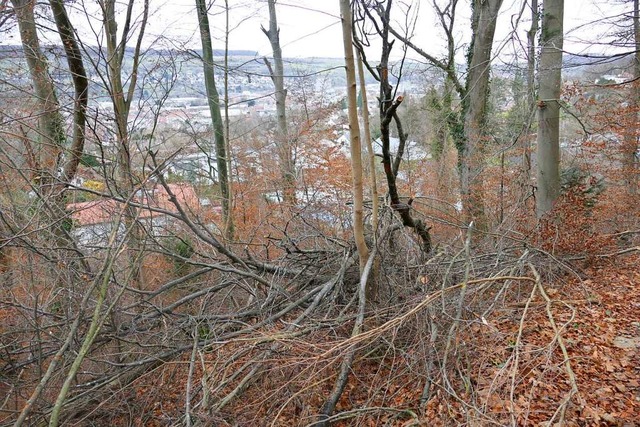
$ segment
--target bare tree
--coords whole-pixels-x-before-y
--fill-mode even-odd
[[[448,50],[446,58],[441,60],[413,43],[409,35],[393,27],[381,8],[377,8],[378,14],[387,27],[390,33],[433,65],[442,70],[455,89],[461,101],[461,112],[452,111],[448,120],[449,128],[458,152],[458,164],[460,176],[460,189],[466,222],[474,221],[477,229],[481,230],[486,229],[487,225],[484,203],[484,178],[483,174],[487,137],[486,121],[487,101],[489,90],[492,50],[498,13],[502,5],[502,0],[472,0],[472,34],[468,57],[467,71],[464,82],[457,73],[455,61],[456,47],[454,29],[458,0],[452,0],[443,8],[434,2],[434,6],[446,36]]]
[[[340,4],[347,83],[347,93],[350,139],[350,149],[353,185],[352,189],[354,201],[353,206],[353,228],[355,241],[359,256],[360,271],[363,272],[368,258],[368,249],[364,237],[363,206],[363,183],[362,160],[362,152],[357,105],[357,91],[356,68],[353,51],[351,9],[348,0],[340,0]]]
[[[229,90],[229,43],[231,30],[229,22],[229,15],[230,9],[229,4],[229,0],[225,0],[225,38],[224,61],[224,107],[225,115],[224,124],[225,122],[224,131],[226,147],[228,182],[228,202],[229,210],[224,227],[224,233],[228,240],[233,240],[234,236],[233,203],[232,174],[232,153],[230,139],[229,101],[230,103]]]
[[[532,112],[535,108],[536,91],[535,88],[536,54],[536,41],[539,25],[539,9],[538,0],[531,0],[531,16],[532,22],[530,28],[527,32],[527,83],[528,105]],[[523,139],[523,161],[524,179],[525,185],[529,186],[531,181],[531,145],[528,133],[530,132],[531,125],[531,121],[527,119],[526,123],[525,136]]]
[[[62,1],[50,0],[49,4],[53,13],[56,28],[63,46],[74,89],[72,135],[71,144],[67,144],[65,123],[54,82],[49,72],[48,61],[40,46],[34,13],[35,1],[16,0],[12,2],[17,19],[24,53],[34,89],[40,124],[37,130],[38,139],[36,148],[27,133],[22,134],[28,158],[26,162],[32,166],[32,186],[43,202],[40,213],[45,220],[40,229],[50,233],[54,237],[49,244],[53,250],[45,255],[35,244],[29,247],[35,254],[44,255],[44,259],[58,260],[58,267],[66,265],[76,280],[90,277],[91,269],[77,248],[66,225],[70,222],[66,210],[66,190],[75,176],[84,150],[88,95],[88,78],[75,32]],[[16,425],[22,424],[29,414],[50,376],[45,375],[19,415]],[[48,372],[53,372],[59,360],[52,360]],[[3,214],[3,232],[9,221]],[[15,239],[15,234],[2,239]],[[70,257],[70,249],[77,257]]]
[[[537,214],[540,218],[551,210],[560,193],[560,157],[559,140],[560,106],[559,101],[561,89],[561,82],[563,46],[563,22],[564,0],[544,0],[543,5],[541,35],[541,50],[539,66],[539,91],[537,104],[538,110],[537,167],[537,182],[536,209]]]
[[[395,93],[394,88],[390,83],[390,69],[389,60],[394,42],[389,39],[390,28],[390,16],[393,0],[386,1],[372,6],[365,4],[360,5],[358,20],[362,23],[367,16],[374,24],[376,35],[380,37],[382,43],[380,61],[374,70],[368,63],[367,67],[369,71],[379,83],[380,127],[380,136],[382,148],[382,162],[386,180],[391,207],[398,213],[404,226],[414,229],[420,238],[424,252],[427,253],[431,251],[431,245],[430,228],[420,219],[415,219],[412,213],[411,199],[406,203],[401,200],[397,182],[397,178],[408,136],[397,113],[397,109],[403,101],[403,96],[394,97]],[[397,151],[394,158],[391,152],[391,127],[394,123],[396,127],[399,141]],[[362,38],[355,43],[363,56],[363,42]],[[381,22],[375,19],[376,14]]]
[[[124,25],[119,30],[118,25],[115,0],[100,0],[99,5],[101,9],[103,20],[103,28],[106,40],[106,76],[105,80],[108,84],[108,91],[113,106],[117,149],[117,171],[116,190],[120,197],[132,198],[136,188],[140,183],[140,178],[135,175],[132,165],[132,152],[133,148],[129,126],[129,119],[132,103],[135,98],[139,73],[139,68],[142,57],[142,42],[144,38],[149,15],[149,0],[143,0],[143,9],[138,28],[134,29],[132,24],[136,23],[134,19],[134,10],[135,0],[127,3]],[[133,206],[128,205],[125,211],[125,226],[132,231],[128,235],[128,257],[130,265],[134,272],[133,281],[139,284],[141,279],[140,272],[140,266],[135,264],[141,250],[142,230],[137,221],[137,212]],[[128,42],[131,38],[133,31],[137,31],[136,43],[133,49],[131,71],[125,75]]]
[[[638,180],[639,146],[638,141],[639,135],[639,126],[638,124],[640,103],[640,11],[639,0],[633,0],[632,23],[633,21],[632,42],[634,53],[632,61],[632,81],[630,92],[628,110],[628,128],[623,137],[623,165],[626,185],[628,193],[633,196],[638,192]]]
[[[229,176],[227,157],[227,144],[225,140],[224,124],[221,114],[219,95],[216,87],[214,67],[212,42],[208,16],[208,9],[205,0],[196,0],[196,7],[199,23],[200,34],[203,54],[203,61],[205,81],[208,102],[214,133],[217,172],[222,201],[223,215],[223,221],[226,225],[231,214]],[[231,231],[227,228],[227,232]]]
[[[474,0],[472,6],[473,10],[472,19],[472,37],[466,84],[466,92],[463,100],[465,145],[462,151],[461,174],[461,192],[466,208],[467,216],[466,223],[473,221],[478,230],[484,230],[488,227],[484,203],[484,179],[483,170],[485,166],[486,149],[488,130],[485,125],[489,87],[493,43],[498,13],[502,4],[502,0]]]
[[[273,66],[265,56],[264,61],[268,69],[275,88],[277,127],[276,137],[277,149],[284,186],[284,201],[291,205],[295,205],[296,198],[295,194],[296,188],[296,172],[288,126],[286,111],[286,103],[287,91],[284,86],[284,69],[282,53],[279,37],[280,30],[277,23],[276,4],[276,0],[268,0],[269,16],[269,29],[261,28],[264,33],[268,38],[272,48],[274,65]]]
[[[74,32],[62,2],[58,0],[51,0],[50,3],[59,35],[63,44],[74,88],[73,129],[72,143],[68,145],[64,120],[54,83],[49,72],[48,61],[41,49],[37,31],[34,13],[35,2],[28,0],[16,0],[12,2],[17,19],[24,53],[35,92],[35,100],[39,114],[39,126],[36,133],[38,142],[36,148],[26,133],[22,137],[28,158],[27,162],[31,165],[33,185],[43,202],[41,213],[53,234],[54,246],[75,251],[75,246],[66,228],[65,196],[64,191],[74,177],[83,152],[85,140],[86,112],[88,96],[88,81],[81,54]]]

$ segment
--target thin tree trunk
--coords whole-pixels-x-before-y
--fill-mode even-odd
[[[221,116],[219,96],[215,82],[212,42],[208,17],[208,12],[205,0],[196,0],[196,7],[198,16],[203,55],[203,60],[205,83],[210,113],[214,132],[214,136],[216,156],[216,163],[221,194],[223,213],[223,223],[227,223],[229,215],[231,214],[229,182],[228,178],[226,144],[224,134],[224,123]]]
[[[542,19],[541,50],[539,66],[539,97],[537,102],[538,110],[537,167],[537,182],[536,212],[539,218],[551,211],[560,193],[560,161],[559,138],[559,101],[561,89],[562,52],[563,44],[563,18],[564,0],[544,0]]]
[[[275,6],[276,0],[268,0],[269,16],[269,29],[262,28],[262,30],[269,40],[272,48],[274,65],[273,68],[265,57],[265,63],[268,68],[275,88],[277,126],[276,140],[278,145],[278,154],[284,187],[284,202],[292,206],[296,204],[296,180],[295,165],[288,130],[286,114],[286,100],[287,92],[284,86],[284,71],[282,51],[279,39],[279,31]]]
[[[362,273],[368,258],[368,249],[364,237],[363,208],[362,155],[359,124],[357,109],[357,85],[355,73],[355,64],[353,52],[352,33],[352,21],[349,0],[340,0],[340,7],[343,37],[343,44],[345,56],[347,87],[348,109],[350,136],[350,149],[352,172],[352,191],[354,200],[353,207],[353,226],[355,242],[359,256],[360,273]]]
[[[531,26],[527,34],[527,88],[528,112],[533,112],[535,107],[536,94],[535,85],[536,46],[536,38],[538,31],[539,14],[538,7],[538,0],[531,0],[531,13],[532,21]],[[522,139],[523,145],[522,165],[523,175],[523,193],[525,197],[530,193],[531,177],[531,120],[527,117],[525,131]]]
[[[228,240],[233,240],[234,236],[233,205],[232,172],[232,153],[230,139],[229,103],[229,38],[230,34],[229,15],[229,5],[228,0],[225,0],[225,45],[224,68],[224,87],[225,133],[228,180],[228,194],[229,214],[225,223],[225,235]]]
[[[395,121],[399,134],[400,142],[396,156],[402,158],[402,147],[406,140],[407,136],[403,131],[399,116],[395,113],[403,100],[403,96],[398,96],[394,101],[393,96],[393,88],[389,81],[389,56],[394,42],[389,40],[389,32],[397,36],[390,26],[390,16],[392,1],[388,0],[386,4],[380,3],[374,6],[364,6],[365,13],[372,19],[374,19],[368,7],[373,7],[381,20],[383,26],[377,26],[377,31],[382,41],[380,62],[375,71],[368,67],[379,83],[380,89],[379,101],[380,107],[380,125],[382,152],[382,162],[387,184],[391,206],[399,215],[404,226],[413,228],[422,240],[422,247],[425,253],[430,252],[431,248],[430,228],[420,219],[414,220],[411,213],[411,200],[407,203],[401,203],[396,181],[396,177],[401,159],[392,160],[390,149],[390,123]]]
[[[362,101],[361,114],[362,118],[364,138],[368,153],[368,160],[371,196],[372,202],[371,227],[372,228],[371,237],[372,246],[377,247],[377,236],[379,217],[379,205],[375,163],[375,155],[372,144],[370,128],[368,102],[366,90],[366,84],[361,54],[359,49],[356,49],[356,56],[358,72],[358,76],[360,83],[360,90]],[[371,277],[367,287],[366,300],[371,301],[376,300],[378,293],[377,279],[379,265],[375,259],[374,261]]]
[[[127,79],[128,86],[126,90],[122,75],[127,43],[131,36],[131,26],[133,14],[133,0],[128,3],[124,24],[120,29],[116,20],[116,0],[103,0],[99,2],[102,9],[104,30],[107,43],[107,67],[110,95],[114,110],[116,128],[117,152],[117,184],[119,195],[125,199],[133,198],[134,190],[138,184],[132,168],[131,157],[131,145],[129,131],[129,116],[131,104],[136,91],[139,64],[141,59],[141,49],[149,14],[149,0],[144,0],[142,18],[137,29],[138,33],[132,59],[132,69]],[[128,251],[127,255],[129,266],[132,272],[132,282],[140,287],[142,278],[139,253],[142,249],[142,229],[137,220],[137,209],[128,204],[124,213],[124,222],[126,229],[131,231],[127,234]],[[117,40],[119,32],[121,39]]]
[[[41,140],[38,148],[41,155],[36,157],[37,163],[36,179],[41,186],[50,188],[55,182],[55,174],[58,168],[62,153],[62,149],[66,140],[64,128],[64,121],[60,112],[60,107],[52,79],[49,74],[48,62],[41,50],[36,27],[34,12],[35,0],[12,0],[17,20],[24,52],[37,100],[39,112],[39,135]]]

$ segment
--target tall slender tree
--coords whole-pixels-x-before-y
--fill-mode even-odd
[[[340,8],[343,37],[343,45],[345,57],[345,67],[347,83],[347,98],[350,138],[350,149],[352,172],[353,218],[353,231],[359,258],[360,270],[362,274],[368,258],[368,248],[365,241],[364,234],[363,207],[363,187],[362,154],[359,120],[358,121],[356,66],[354,58],[354,53],[352,33],[352,15],[349,0],[340,0]]]
[[[560,160],[559,137],[559,123],[562,61],[563,47],[563,24],[564,0],[544,0],[543,5],[540,42],[541,46],[539,65],[539,91],[537,103],[538,111],[537,168],[537,180],[536,213],[540,218],[551,210],[560,193]]]
[[[34,10],[36,2],[31,0],[11,0],[17,18],[23,50],[33,85],[37,112],[39,116],[37,150],[33,150],[29,139],[26,135],[24,139],[28,153],[33,153],[31,161],[34,171],[32,184],[44,203],[40,213],[45,222],[40,230],[52,233],[44,237],[53,250],[46,256],[65,264],[71,259],[71,268],[79,282],[87,277],[85,273],[91,273],[91,268],[85,261],[68,231],[65,207],[66,199],[64,191],[75,176],[84,150],[88,96],[88,79],[75,31],[70,21],[62,0],[50,0],[49,4],[53,13],[56,28],[64,49],[74,89],[73,120],[73,136],[69,145],[65,129],[64,120],[53,79],[49,73],[49,65],[46,57],[41,49],[37,31]],[[59,358],[54,358],[49,364],[47,372],[33,392],[20,412],[14,425],[19,426],[28,418],[50,377],[59,362]],[[8,259],[0,249],[0,272],[7,267]],[[68,258],[69,250],[78,253],[77,258]],[[0,215],[3,222],[1,229],[4,235],[6,219]],[[42,253],[40,248],[37,252]]]
[[[473,221],[477,230],[483,230],[487,228],[484,197],[484,173],[487,139],[489,132],[485,125],[487,118],[487,110],[493,42],[494,38],[498,13],[502,4],[502,0],[474,0],[472,4],[473,9],[472,20],[472,44],[469,50],[469,57],[465,96],[462,101],[465,113],[464,122],[464,131],[465,143],[462,150],[461,163],[461,192],[466,209],[467,223]]]
[[[148,23],[149,11],[149,0],[143,0],[141,17],[138,23],[134,18],[134,0],[128,2],[125,14],[124,25],[119,26],[116,0],[98,0],[102,12],[103,26],[106,43],[106,81],[114,112],[115,134],[117,149],[117,170],[116,189],[118,196],[126,200],[131,199],[141,182],[134,172],[132,165],[132,147],[129,119],[132,103],[135,98],[138,79],[138,73],[143,52],[142,45]],[[139,284],[142,277],[140,270],[140,254],[142,250],[142,228],[137,219],[138,213],[136,208],[128,204],[124,212],[124,223],[131,232],[127,234],[129,267],[133,273],[133,282]],[[128,43],[135,31],[137,35],[131,58],[131,69],[127,70]]]
[[[65,127],[65,123],[54,82],[49,72],[49,64],[41,48],[36,25],[34,10],[36,2],[31,0],[12,0],[25,56],[34,91],[34,98],[39,118],[39,124],[37,132],[37,147],[33,147],[32,141],[26,134],[23,139],[32,169],[33,184],[44,203],[40,211],[43,219],[49,223],[55,247],[75,251],[75,246],[66,227],[65,197],[64,192],[75,175],[84,149],[85,139],[86,113],[88,98],[88,80],[82,57],[74,31],[61,0],[51,0],[50,2],[59,36],[63,45],[74,88],[73,136],[69,145]]]
[[[261,28],[269,40],[273,54],[273,67],[265,56],[264,60],[269,70],[275,89],[277,128],[276,136],[277,148],[284,188],[284,200],[291,205],[295,204],[296,177],[295,162],[293,156],[292,146],[288,130],[286,111],[286,103],[287,91],[284,86],[284,68],[282,52],[279,36],[280,30],[277,23],[276,0],[268,0],[269,16],[269,29]]]
[[[233,200],[232,177],[232,154],[230,135],[229,104],[229,49],[230,31],[231,33],[229,18],[230,9],[229,4],[229,0],[225,0],[225,39],[224,62],[224,126],[224,133],[226,146],[228,181],[228,199],[229,211],[225,223],[225,235],[229,240],[233,240],[235,227],[233,217]]]
[[[630,95],[628,99],[628,109],[627,128],[623,138],[623,158],[624,178],[628,194],[632,196],[636,195],[638,191],[638,157],[640,125],[638,125],[640,105],[640,0],[633,0],[632,23],[632,29],[631,44],[634,49],[634,53],[632,61],[632,75],[633,80],[630,87]]]
[[[219,94],[216,87],[213,57],[212,39],[210,30],[206,0],[196,0],[196,9],[198,18],[203,56],[203,61],[205,84],[209,108],[213,127],[216,156],[216,165],[218,178],[222,201],[223,221],[226,225],[231,214],[229,176],[224,126],[221,113]]]
[[[538,0],[531,0],[531,16],[532,22],[530,28],[527,32],[527,98],[529,110],[533,112],[535,107],[536,94],[535,85],[536,51],[536,39],[539,28],[539,7]],[[532,120],[526,120],[525,127],[525,134],[522,139],[523,143],[523,155],[522,159],[523,163],[524,181],[525,185],[529,187],[531,180],[531,139],[529,136],[531,129]]]

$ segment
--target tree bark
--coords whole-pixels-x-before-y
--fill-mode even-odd
[[[275,88],[277,127],[276,139],[278,146],[277,150],[279,159],[284,188],[283,194],[285,203],[294,206],[296,202],[296,174],[290,138],[289,137],[286,113],[286,100],[287,92],[284,86],[284,71],[282,51],[279,39],[279,31],[275,6],[276,0],[268,0],[269,16],[269,29],[262,28],[262,30],[269,40],[272,48],[274,65],[273,68],[265,57],[265,62],[269,70]]]
[[[86,109],[88,98],[88,82],[80,50],[66,12],[60,0],[51,0],[51,5],[57,27],[65,52],[75,91],[74,106],[73,140],[70,147],[66,148],[67,138],[64,122],[53,81],[49,73],[48,62],[40,47],[34,15],[35,0],[12,0],[17,20],[24,52],[34,89],[39,116],[39,141],[37,153],[32,149],[32,161],[34,169],[34,180],[45,203],[41,213],[43,221],[49,225],[53,236],[52,245],[77,253],[77,249],[66,227],[69,223],[66,217],[64,191],[74,177],[84,149],[86,118]],[[81,260],[78,266],[82,265],[82,270],[89,272],[89,266]],[[25,134],[25,145],[29,150],[30,144]],[[64,255],[63,262],[68,262]]]
[[[539,22],[538,0],[531,0],[531,15],[532,21],[531,26],[527,34],[527,89],[528,111],[533,112],[535,108],[536,93],[535,84],[536,48],[536,37],[538,32]],[[527,119],[526,124],[526,128],[522,139],[523,143],[522,167],[523,171],[523,187],[528,188],[523,191],[524,194],[530,193],[531,175],[531,120]]]
[[[350,149],[352,172],[353,214],[353,229],[356,246],[359,256],[360,273],[362,273],[368,258],[368,250],[364,236],[363,207],[362,152],[357,107],[357,84],[355,72],[355,64],[353,52],[352,29],[352,21],[349,0],[340,0],[340,10],[341,16],[347,85],[348,110],[350,137]]]
[[[491,55],[498,13],[502,4],[502,0],[474,0],[473,4],[472,27],[472,37],[466,91],[466,96],[463,100],[463,108],[466,112],[464,119],[464,126],[465,146],[462,151],[460,176],[461,184],[461,192],[466,223],[474,222],[476,229],[481,230],[486,230],[488,225],[485,211],[484,192],[484,171],[486,152],[485,148],[487,141],[486,114],[490,77]]]
[[[552,209],[560,193],[559,106],[559,101],[561,90],[562,51],[563,45],[563,18],[564,0],[544,0],[542,17],[541,50],[539,65],[539,97],[537,103],[538,110],[537,171],[537,183],[536,212],[538,217],[542,217]]]
[[[638,147],[639,130],[638,118],[640,106],[640,11],[640,0],[633,0],[633,37],[635,53],[633,58],[632,69],[633,81],[630,88],[627,124],[626,132],[623,139],[623,168],[624,180],[628,195],[632,197],[636,195],[638,191]],[[635,203],[632,199],[630,203]]]
[[[219,96],[215,82],[212,42],[208,17],[208,12],[205,0],[196,0],[196,7],[198,18],[203,54],[203,62],[205,82],[210,113],[214,132],[214,136],[216,156],[216,164],[222,201],[223,221],[226,224],[231,213],[229,183],[227,165],[227,160],[226,145],[224,133],[224,123],[221,116]]]

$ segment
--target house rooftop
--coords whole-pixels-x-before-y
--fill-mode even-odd
[[[112,199],[102,199],[92,201],[68,204],[67,209],[76,225],[82,226],[98,224],[116,220],[122,217],[126,204]],[[162,210],[173,213],[178,213],[177,208],[170,199],[169,192],[161,184],[156,184],[152,187],[140,189],[136,193],[132,201],[137,205],[146,206],[138,211],[138,218],[144,219],[164,215],[156,210]],[[188,184],[168,184],[169,191],[175,196],[177,202],[188,212],[198,213],[202,210],[203,206],[193,186]],[[218,211],[219,207],[214,206],[213,210]],[[212,209],[209,202],[208,209]]]

